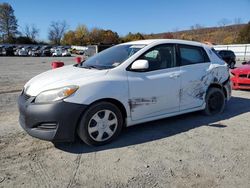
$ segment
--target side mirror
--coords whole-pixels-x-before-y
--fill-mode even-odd
[[[131,67],[131,70],[140,71],[147,70],[149,67],[149,62],[146,60],[137,60],[134,62],[133,63]]]

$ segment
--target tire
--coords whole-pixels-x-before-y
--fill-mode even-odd
[[[235,62],[232,61],[229,66],[230,69],[234,69],[235,65]]]
[[[222,89],[211,87],[208,91],[205,99],[206,105],[206,106],[203,112],[204,112],[205,115],[213,115],[222,113],[225,107],[225,96],[222,90]]]
[[[95,145],[93,146],[103,145],[108,143],[117,137],[120,133],[122,129],[123,125],[123,117],[121,112],[118,107],[111,103],[107,102],[100,102],[94,104],[90,106],[82,116],[77,130],[78,135],[82,141],[89,145]]]

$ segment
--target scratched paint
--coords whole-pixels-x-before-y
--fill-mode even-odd
[[[140,106],[147,105],[155,104],[157,103],[157,99],[156,97],[153,97],[149,98],[137,98],[129,99],[129,101],[128,101],[131,111],[132,111],[136,108]]]
[[[224,67],[213,67],[206,71],[205,75],[200,78],[200,80],[191,81],[188,85],[184,86],[180,91],[179,96],[180,94],[180,98],[181,102],[183,99],[184,101],[187,96],[195,98],[202,100],[204,100],[206,92],[208,88],[211,83],[217,83],[222,84],[227,78],[227,74]]]

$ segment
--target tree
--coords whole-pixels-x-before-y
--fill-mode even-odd
[[[28,25],[25,25],[24,29],[23,33],[24,31],[25,36],[29,38],[34,42],[35,42],[37,37],[38,37],[39,31],[39,30],[34,24],[30,25],[26,24]]]
[[[21,36],[17,37],[13,40],[15,40],[14,43],[19,44],[36,44],[36,41],[31,40],[31,38],[29,37],[24,36]]]
[[[12,40],[18,32],[17,28],[18,28],[17,20],[14,14],[14,11],[10,4],[6,3],[2,3],[1,5],[0,3],[0,33],[2,36],[3,43],[4,42],[8,42]]]
[[[119,34],[118,36],[117,32],[113,32],[112,30],[107,30],[103,31],[104,33],[104,34],[102,42],[104,44],[115,44],[119,43]]]
[[[234,23],[237,24],[241,24],[242,23],[242,19],[238,17],[237,16],[234,20]]]
[[[103,29],[95,28],[94,28],[90,31],[89,35],[90,43],[95,44],[101,43],[101,42],[103,39]]]
[[[60,45],[61,44],[61,40],[64,34],[68,28],[68,26],[66,22],[64,21],[61,22],[59,21],[55,22],[52,22],[50,25],[48,34],[48,38],[52,44]]]
[[[77,40],[75,36],[75,32],[71,30],[67,32],[66,32],[63,37],[62,42],[63,45],[76,45],[77,44]]]
[[[139,40],[141,40],[145,39],[143,35],[142,34],[138,32],[139,33],[134,34],[130,32],[123,38],[124,43],[125,42]]]
[[[168,33],[163,34],[162,38],[165,39],[173,39],[174,37],[172,33],[168,32]]]
[[[76,29],[75,34],[76,41],[78,45],[82,46],[87,44],[89,41],[89,32],[87,26],[83,25],[79,25]]]
[[[250,43],[250,22],[249,20],[248,24],[241,29],[238,36],[238,40],[236,40],[240,43]]]
[[[230,24],[231,22],[231,21],[225,18],[221,19],[218,23],[218,25],[221,27],[225,27],[225,26]]]

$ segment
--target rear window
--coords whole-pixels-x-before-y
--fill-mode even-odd
[[[181,65],[190,65],[200,63],[209,62],[209,59],[204,49],[200,47],[184,45],[181,45],[179,49],[180,49],[181,63]]]

